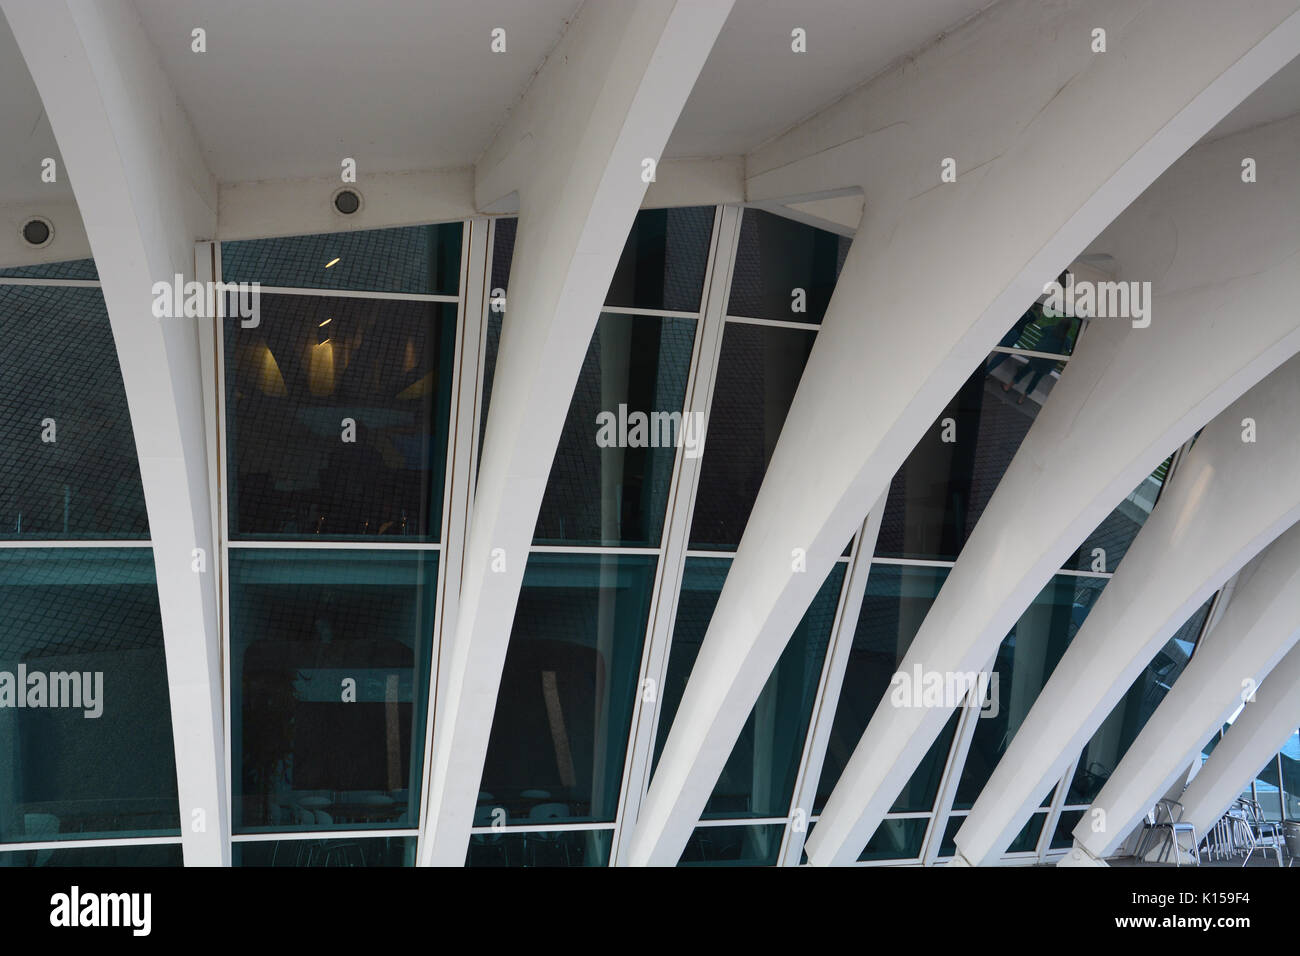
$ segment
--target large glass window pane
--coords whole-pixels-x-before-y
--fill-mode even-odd
[[[950,571],[946,568],[875,564],[871,569],[836,709],[813,810],[820,812],[832,792],[878,705],[884,699],[898,667]],[[955,713],[893,805],[892,812],[916,812],[930,810],[934,803],[955,730]]]
[[[815,339],[815,331],[727,322],[723,338],[690,537],[691,549],[734,550],[739,542]]]
[[[785,827],[782,823],[761,825],[696,827],[679,860],[678,866],[776,866]]]
[[[1035,598],[1000,645],[993,670],[997,682],[991,686],[992,704],[981,711],[958,785],[954,805],[954,809],[970,809],[1029,712],[1046,682],[1104,587],[1107,580],[1058,574]]]
[[[1073,846],[1073,831],[1083,818],[1085,811],[1081,810],[1069,811],[1063,810],[1059,816],[1057,826],[1050,843],[1050,849],[1068,849]]]
[[[876,556],[949,560],[956,559],[1042,406],[1036,401],[1018,400],[1020,394],[1004,389],[1011,382],[1006,353],[995,353],[966,382],[911,453],[892,481],[876,547]]]
[[[466,865],[475,867],[608,867],[613,829],[535,832],[525,832],[498,830],[491,833],[475,833],[471,835]]]
[[[1256,799],[1259,803],[1265,819],[1274,822],[1280,822],[1282,818],[1280,784],[1278,763],[1275,755],[1261,770],[1257,776],[1255,783]]]
[[[1064,565],[1066,569],[1085,570],[1113,573],[1152,511],[1161,493],[1173,457],[1166,459],[1127,496],[1089,536]]]
[[[699,454],[703,429],[682,419],[682,409],[697,320],[605,313],[597,324],[573,395],[537,521],[535,543],[618,546],[657,546],[660,541],[678,443],[689,453]]]
[[[796,628],[754,706],[705,807],[703,818],[785,817],[789,812],[793,791],[843,581],[845,564],[836,564]],[[730,565],[730,559],[689,558],[685,566],[658,723],[654,762],[658,761],[700,649]]]
[[[1083,749],[1067,798],[1069,804],[1092,803],[1109,777],[1188,663],[1213,601],[1207,601],[1175,633],[1133,683]]]
[[[0,357],[0,395],[5,403],[0,426],[0,539],[145,538],[148,534],[148,524],[132,426],[114,340],[102,294],[98,288],[0,285],[0,336],[5,344]]]
[[[37,842],[119,835],[147,836],[177,834],[179,823],[171,718],[162,630],[152,549],[57,549],[0,549],[0,842]]]
[[[760,209],[746,209],[743,214],[728,305],[728,314],[754,318],[821,323],[852,240]]]
[[[309,839],[245,842],[235,842],[232,847],[232,865],[248,867],[393,867],[414,866],[416,861],[416,837],[391,837],[387,838],[337,839]]]
[[[654,555],[613,555],[540,553],[529,556],[504,667],[480,790],[476,826],[492,825],[504,810],[506,824],[520,825],[569,821],[613,822],[616,812],[657,559]]]
[[[127,844],[95,847],[87,846],[6,852],[0,852],[0,867],[132,867],[181,867],[183,863],[182,847],[179,843],[171,844]]]
[[[235,831],[413,827],[417,824],[438,562],[436,552],[237,549],[230,552],[231,704]]]
[[[636,217],[616,269],[605,301],[608,306],[695,312],[700,308],[715,209],[709,206],[642,210]]]
[[[860,862],[883,860],[898,860],[915,859],[920,856],[929,823],[929,818],[887,818],[882,821],[858,858]]]
[[[230,524],[232,538],[343,539],[376,536],[436,539],[440,530],[455,338],[455,307],[447,304],[291,295],[263,295],[259,325],[245,329],[237,318],[225,323],[226,435],[230,450]]]
[[[263,286],[401,293],[457,295],[459,290],[462,222],[443,224],[223,242],[221,248],[223,282],[260,282]]]

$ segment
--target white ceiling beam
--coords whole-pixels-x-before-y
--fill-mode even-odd
[[[195,319],[152,317],[152,283],[194,273],[194,241],[214,233],[217,191],[188,120],[171,89],[132,5],[126,0],[3,0],[2,6],[49,116],[95,259],[117,349],[138,454],[153,547],[165,648],[180,807],[182,843],[186,865],[229,864],[229,827],[224,766],[222,686],[212,538],[197,325]],[[196,547],[206,554],[206,572],[192,571]]]
[[[1300,193],[1293,188],[1300,148],[1300,116],[1191,150],[1141,196],[1093,245],[1113,253],[1122,273],[1112,277],[1091,270],[1090,280],[1150,281],[1150,326],[1136,329],[1128,319],[1098,318],[1091,322],[1061,378],[1005,473],[899,668],[908,673],[916,665],[941,674],[982,668],[1031,601],[1082,542],[1175,447],[1300,348],[1300,319],[1292,304],[1300,298],[1300,275],[1291,258],[1300,254]],[[882,702],[846,769],[844,786],[830,801],[817,832],[840,834],[842,844],[818,848],[832,860],[849,859],[855,843],[869,839],[881,816],[933,741],[924,714],[893,708]],[[1263,171],[1257,183],[1241,183],[1241,157],[1254,156]],[[1253,317],[1249,322],[1223,322],[1224,309]]]
[[[1149,809],[1185,775],[1189,763],[1198,759],[1206,744],[1300,638],[1300,527],[1299,523],[1279,537],[1242,571],[1234,600],[1219,624],[1202,638],[1192,659],[1129,747],[1074,831],[1074,851],[1101,861],[1112,855]]]
[[[1300,474],[1300,355],[1286,362],[1207,425],[1179,467],[1178,478],[1164,493],[1049,678],[955,837],[958,857],[975,866],[995,863],[1073,757],[1081,750],[1171,635],[1228,579],[1300,518],[1300,482],[1278,478]],[[1244,420],[1251,419],[1256,440],[1243,441]],[[1197,365],[1171,365],[1182,376]],[[1253,314],[1249,304],[1241,314]],[[1068,498],[1068,486],[1058,490]]]
[[[860,186],[867,205],[668,739],[634,836],[632,863],[675,864],[739,731],[790,635],[853,530],[957,389],[1029,303],[1106,225],[1217,122],[1300,50],[1300,2],[1281,0],[1228,9],[1210,0],[1157,0],[1139,7],[1117,0],[1065,6],[1006,0],[910,61],[748,157],[748,200],[802,200],[817,192]],[[845,842],[823,816],[809,842],[810,859],[818,863],[820,845]],[[1107,28],[1107,53],[1092,53],[1092,30]],[[944,159],[956,160],[956,182],[940,182]],[[928,714],[924,733],[937,734],[946,714]],[[791,561],[794,548],[807,556],[803,565]],[[1167,69],[1175,57],[1186,69]]]
[[[502,332],[466,550],[460,603],[448,665],[447,694],[437,702],[431,788],[421,854],[423,864],[463,864],[518,596],[540,504],[578,374],[623,245],[646,192],[645,159],[656,162],[731,7],[731,1],[631,0],[585,5],[476,169],[476,201],[482,208],[514,192],[519,194],[520,214],[509,283],[510,301]]]

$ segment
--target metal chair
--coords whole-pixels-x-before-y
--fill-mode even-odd
[[[1254,801],[1248,801],[1247,806],[1250,814],[1247,821],[1250,831],[1251,845],[1242,864],[1243,868],[1248,864],[1253,853],[1257,850],[1264,852],[1271,850],[1276,854],[1278,866],[1282,867],[1282,837],[1279,823],[1266,820],[1260,805]]]
[[[1137,859],[1142,860],[1150,850],[1155,848],[1155,844],[1147,845],[1151,839],[1158,838],[1163,842],[1158,862],[1165,862],[1171,845],[1174,851],[1175,866],[1181,866],[1181,850],[1180,835],[1187,834],[1190,838],[1190,851],[1197,866],[1201,863],[1199,841],[1193,823],[1181,821],[1183,806],[1176,801],[1162,798],[1148,814],[1147,822],[1136,852]]]
[[[1284,822],[1282,826],[1285,842],[1290,860],[1287,867],[1293,866],[1300,853],[1300,821],[1290,820]]]

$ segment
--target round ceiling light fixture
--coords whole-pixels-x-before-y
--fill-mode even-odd
[[[53,225],[48,219],[38,216],[28,218],[20,227],[20,234],[24,242],[30,247],[39,248],[47,246],[52,242],[54,235]]]
[[[337,212],[343,215],[350,216],[355,214],[361,209],[363,202],[360,193],[352,188],[344,187],[335,191],[332,198],[332,205]]]

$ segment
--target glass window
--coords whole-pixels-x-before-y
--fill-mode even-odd
[[[736,550],[815,339],[815,331],[727,322],[724,332],[691,531],[691,549]]]
[[[102,846],[70,846],[66,848],[0,852],[0,867],[71,867],[75,868],[94,867],[179,867],[183,865],[182,847],[179,843],[171,844],[125,844]]]
[[[0,268],[0,278],[29,278],[97,281],[99,276],[93,259],[83,259]]]
[[[642,210],[637,214],[617,266],[605,301],[608,306],[675,311],[698,312],[700,308],[714,217],[714,207],[707,206]]]
[[[1073,845],[1073,832],[1083,818],[1085,811],[1081,810],[1067,811],[1063,810],[1060,814],[1057,826],[1050,843],[1050,849],[1070,849]]]
[[[413,827],[417,824],[437,577],[436,552],[237,549],[230,551],[231,709],[235,831]]]
[[[1172,460],[1172,456],[1163,462],[1128,495],[1084,542],[1064,566],[1068,569],[1085,570],[1113,573],[1151,512],[1162,491]]]
[[[440,532],[455,340],[455,306],[447,304],[291,295],[263,295],[260,324],[246,329],[238,319],[227,320],[225,335],[227,440],[229,444],[230,524],[232,538],[341,539],[380,536],[436,540]]]
[[[0,783],[0,842],[37,842],[121,835],[162,836],[180,832],[167,671],[152,550],[148,548],[44,549],[0,549]]]
[[[761,825],[696,827],[679,860],[678,866],[776,866],[785,827],[782,823]]]
[[[1212,599],[1198,609],[1165,644],[1130,687],[1083,749],[1067,798],[1069,804],[1091,804],[1187,664],[1211,607]]]
[[[1256,778],[1255,785],[1256,799],[1259,803],[1265,819],[1274,822],[1280,822],[1282,818],[1279,770],[1276,755],[1261,770]]]
[[[1035,598],[1000,645],[994,666],[993,703],[981,711],[958,785],[954,805],[954,809],[970,809],[1038,697],[1043,687],[1106,584],[1106,579],[1057,574]]]
[[[0,539],[147,538],[148,523],[134,437],[117,352],[102,294],[98,288],[0,285],[0,333],[5,345],[0,360],[0,390],[5,406],[0,425]]]
[[[891,680],[950,571],[945,568],[874,564],[871,569],[837,705],[816,796],[815,811],[820,813],[841,775],[870,720],[889,689]],[[957,714],[953,715],[891,808],[894,813],[931,810],[955,732]]]
[[[1042,406],[1007,388],[1012,380],[1007,353],[995,353],[966,382],[910,454],[892,482],[876,546],[876,556],[922,559],[953,560],[959,555]]]
[[[1300,820],[1300,730],[1296,731],[1280,751],[1281,775],[1283,794],[1283,820]]]
[[[1082,324],[1079,318],[1064,316],[1049,316],[1045,314],[1041,303],[1034,303],[998,343],[1000,347],[1069,356],[1073,352]]]
[[[1005,854],[1034,852],[1047,816],[1046,812],[1035,812],[1006,849]],[[955,837],[966,819],[966,814],[949,816],[945,833],[938,852],[938,857],[949,858],[956,855]]]
[[[276,840],[278,841],[235,842],[232,846],[232,865],[248,867],[393,867],[414,866],[416,862],[416,837],[391,837],[386,838]]]
[[[455,295],[459,293],[462,222],[442,224],[225,242],[221,243],[221,265],[223,282],[256,282],[272,287],[346,290],[394,293]]]
[[[743,212],[727,314],[746,317],[805,322],[816,324],[822,321],[852,240],[763,210],[750,208]]]
[[[613,833],[613,829],[524,832],[499,830],[492,833],[471,833],[466,865],[473,867],[608,867]]]
[[[704,430],[681,416],[695,333],[696,320],[606,313],[598,321],[577,382],[537,520],[535,543],[555,544],[653,547],[659,545],[679,441],[697,454]]]
[[[748,718],[705,807],[703,818],[785,817],[788,813],[843,580],[846,564],[837,562],[793,633]],[[731,563],[730,559],[688,558],[685,566],[658,723],[654,760],[657,764],[701,646]]]
[[[490,826],[503,810],[508,825],[587,821],[612,822],[615,817],[633,711],[657,558],[652,555],[613,555],[539,553],[528,560],[503,671],[479,795],[476,826]]]
[[[858,858],[860,862],[882,860],[902,860],[919,858],[930,821],[926,818],[884,818]]]

